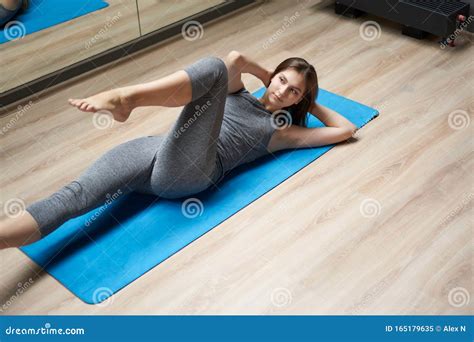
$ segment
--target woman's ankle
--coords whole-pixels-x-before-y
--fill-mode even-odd
[[[20,217],[10,217],[1,221],[0,224],[0,249],[12,247],[18,247],[30,244],[42,238],[38,225],[34,218],[26,210]]]
[[[120,99],[120,103],[124,108],[125,109],[131,111],[138,106],[137,103],[137,98],[132,88],[130,87],[124,87],[120,88],[115,89],[118,91]]]

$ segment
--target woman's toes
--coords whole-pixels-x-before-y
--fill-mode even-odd
[[[84,110],[82,111],[86,110],[86,108],[88,104],[86,102],[82,102],[79,107],[79,109]]]
[[[86,108],[86,111],[90,112],[94,112],[96,111],[93,105],[89,104],[88,104]]]

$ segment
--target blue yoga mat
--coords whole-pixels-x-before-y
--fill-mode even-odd
[[[21,10],[12,20],[20,23],[11,26],[7,29],[2,27],[0,30],[0,44],[4,43],[9,41],[44,29],[52,26],[109,6],[105,1],[99,0],[31,0],[27,10]]]
[[[21,248],[23,252],[86,303],[98,303],[104,300],[130,283],[266,193],[315,160],[335,145],[323,147],[280,151],[275,154],[266,156],[232,170],[218,185],[219,189],[212,188],[197,194],[191,202],[186,202],[187,199],[168,200],[149,195],[131,193],[84,215],[70,220],[51,234],[35,243]],[[377,110],[321,89],[317,102],[342,114],[360,128],[379,114]],[[310,127],[320,127],[325,126],[313,116],[308,114]],[[259,98],[263,95],[266,88],[262,88],[252,94]],[[182,211],[182,204],[187,209]]]

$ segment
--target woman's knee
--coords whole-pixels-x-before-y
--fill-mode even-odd
[[[227,67],[225,63],[221,58],[213,56],[209,56],[208,58],[207,56],[208,62],[212,65],[212,69],[215,70],[216,74],[216,79],[224,79],[227,83],[228,73]]]
[[[209,56],[200,59],[185,69],[191,79],[192,89],[192,99],[193,101],[209,93],[209,92],[216,93],[216,90],[223,91],[227,95],[227,89],[228,77],[227,68],[223,60],[217,57]]]
[[[213,73],[213,78],[214,82],[212,86],[208,91],[212,98],[219,98],[221,99],[227,97],[228,87],[228,72],[227,67],[224,61],[217,57],[211,56],[207,58],[207,63],[209,63],[209,67]]]

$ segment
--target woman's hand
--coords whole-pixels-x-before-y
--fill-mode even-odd
[[[249,73],[261,80],[263,84],[267,87],[269,86],[271,80],[271,76],[273,72],[273,69],[267,69],[262,66],[258,63],[247,56],[239,52],[234,50],[228,54],[227,59],[229,64],[235,65],[235,72],[240,73]]]
[[[241,79],[241,75],[243,67],[243,61],[244,63],[243,57],[239,52],[235,51],[231,51],[224,60],[228,71],[228,94],[233,93],[243,88],[244,85]]]
[[[263,80],[262,81],[267,89],[271,82],[271,77],[274,71],[274,69],[267,69]]]

